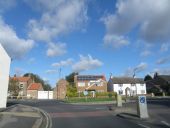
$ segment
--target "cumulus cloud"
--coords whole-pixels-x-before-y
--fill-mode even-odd
[[[170,75],[170,68],[162,69],[157,69],[159,68],[155,69],[154,70],[153,75],[156,71],[159,75]]]
[[[135,30],[135,31],[140,38],[140,39],[145,41],[146,42],[163,42],[170,41],[169,32],[170,34],[170,18],[169,14],[170,10],[170,1],[168,0],[122,0],[118,0],[116,4],[116,10],[114,14],[108,14],[102,17],[102,21],[104,22],[106,29],[106,37],[107,35],[120,36],[124,36],[129,34]]]
[[[110,46],[114,48],[119,48],[125,46],[129,44],[129,41],[123,36],[119,36],[108,34],[106,35],[105,35],[104,39],[104,43],[106,46]]]
[[[15,67],[14,70],[15,74],[18,76],[22,76],[25,72],[25,70],[24,69],[19,67]]]
[[[152,52],[147,50],[145,50],[141,52],[140,56],[145,57],[146,57],[152,54]]]
[[[102,66],[103,64],[100,60],[96,59],[93,59],[91,55],[86,56],[80,55],[80,61],[79,61],[72,66],[73,71],[76,72],[80,72],[92,69],[95,69]]]
[[[42,14],[41,18],[39,20],[33,19],[32,18],[29,22],[29,29],[30,27],[29,36],[33,39],[47,42],[52,41],[50,40],[57,37],[60,35],[65,34],[74,30],[79,29],[80,29],[87,20],[87,9],[86,2],[83,0],[72,0],[74,1],[66,0],[55,0],[48,2],[50,1],[42,0],[38,0],[35,2],[32,0],[24,0],[26,1],[33,7],[40,11]]]
[[[27,39],[19,38],[16,33],[11,26],[7,25],[0,16],[0,42],[4,47],[7,51],[11,58],[15,59],[22,58],[26,53],[32,49],[34,45],[34,41],[29,39]]]
[[[45,73],[49,74],[53,74],[57,73],[57,70],[46,70]]]
[[[34,63],[36,59],[32,57],[33,58],[28,59],[28,63],[30,64]]]
[[[4,13],[3,12],[8,10],[12,8],[13,7],[15,7],[17,2],[15,1],[17,0],[0,0],[0,13]]]
[[[169,50],[170,44],[166,43],[163,43],[161,46],[161,47],[160,51],[163,52],[167,52]]]
[[[158,60],[157,60],[156,64],[160,65],[163,64],[170,62],[170,56],[162,58]]]
[[[68,58],[70,59],[59,61],[61,62],[53,63],[52,65],[53,67],[57,67],[68,66],[73,64],[73,59],[72,58]]]
[[[131,78],[134,74],[135,73],[139,73],[145,70],[146,70],[147,66],[148,66],[147,63],[141,62],[140,64],[134,67],[130,67],[125,71],[124,76],[131,76]]]
[[[66,49],[66,44],[64,43],[52,43],[52,42],[48,44],[48,48],[46,54],[48,54],[46,55],[50,57],[59,56],[65,54],[67,52]]]

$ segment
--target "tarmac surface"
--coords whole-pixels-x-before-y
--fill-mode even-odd
[[[136,107],[136,102],[132,100],[125,103],[123,103],[123,107],[118,107],[113,103],[108,102],[108,103],[104,102],[104,103],[100,102],[98,103],[68,104],[61,101],[53,100],[12,100],[8,101],[8,108],[6,109],[0,110],[0,128],[58,128],[111,128],[115,127],[122,128],[170,128],[170,98],[156,98],[152,99],[148,99],[148,108],[149,118],[145,119],[140,119],[137,114]]]
[[[46,123],[48,119],[48,114],[44,111],[40,109],[34,107],[18,104],[17,104],[6,108],[7,109],[0,109],[0,128],[44,128],[48,127],[47,124],[47,123],[44,124],[45,121]]]

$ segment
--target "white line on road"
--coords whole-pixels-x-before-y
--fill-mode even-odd
[[[170,124],[165,121],[162,121],[160,122],[169,127],[170,127]]]
[[[151,127],[141,124],[137,124],[140,126],[144,128],[149,128]]]

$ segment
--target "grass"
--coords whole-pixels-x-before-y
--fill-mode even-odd
[[[69,98],[64,101],[67,103],[77,103],[90,102],[99,102],[112,101],[116,99],[113,98],[95,98],[87,97],[89,98],[83,97],[78,98],[80,97],[75,97],[73,98]]]

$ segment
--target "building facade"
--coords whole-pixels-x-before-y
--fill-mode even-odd
[[[146,81],[146,84],[147,90],[150,94],[151,92],[156,93],[156,92],[159,93],[166,92],[164,93],[170,94],[170,75],[159,75],[156,73],[153,78],[154,79]]]
[[[54,98],[55,99],[65,99],[66,98],[67,88],[68,82],[64,79],[62,79],[58,81],[56,87],[55,87],[53,92]]]
[[[0,42],[0,108],[4,108],[6,107],[7,97],[8,88],[9,76],[10,67],[11,59],[8,55],[4,48],[2,46]]]
[[[32,85],[31,83],[27,89],[27,98],[36,99],[38,99],[38,91],[43,91],[44,90],[42,84],[40,83],[32,83]]]
[[[85,92],[83,91],[96,92],[107,92],[107,84],[106,79],[104,75],[75,75],[74,80],[75,83],[77,88],[78,93]]]
[[[115,92],[120,95],[133,96],[146,94],[146,85],[143,79],[139,78],[125,77],[112,77],[114,78],[110,78],[108,82],[108,92]]]
[[[12,85],[13,83],[11,82],[15,82],[16,86],[18,86],[18,96],[25,97],[27,96],[27,89],[30,84],[33,83],[33,79],[32,81],[31,77],[18,77],[15,75],[14,77],[10,77],[10,83],[11,85],[9,86],[14,86]]]

